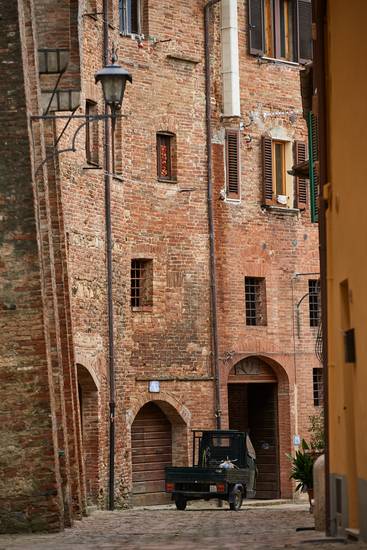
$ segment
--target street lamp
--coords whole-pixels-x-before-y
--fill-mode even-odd
[[[116,55],[113,55],[112,60],[112,64],[108,65],[97,72],[95,76],[95,82],[97,83],[100,81],[102,85],[103,94],[105,102],[110,107],[113,115],[121,106],[127,81],[132,82],[132,77],[129,72],[118,64]]]

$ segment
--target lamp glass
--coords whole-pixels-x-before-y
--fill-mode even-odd
[[[120,76],[109,76],[105,75],[103,79],[101,79],[103,88],[103,92],[105,101],[108,105],[121,105],[125,89],[126,84],[126,80]]]

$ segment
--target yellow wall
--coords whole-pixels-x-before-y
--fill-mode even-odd
[[[332,474],[343,475],[347,477],[349,509],[349,526],[356,527],[367,519],[358,518],[358,507],[357,480],[367,480],[367,161],[367,0],[328,0],[327,49],[327,77],[329,180],[331,184],[332,200],[327,214],[328,280],[328,296],[330,439],[330,469]],[[349,291],[350,325],[355,329],[356,341],[356,365],[344,364],[344,354],[341,283],[348,279]]]

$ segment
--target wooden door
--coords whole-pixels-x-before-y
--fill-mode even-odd
[[[256,492],[256,498],[273,499],[279,498],[279,470],[277,416],[277,384],[250,384],[248,390],[249,417],[250,435],[252,441],[256,452],[257,458],[258,474]]]
[[[149,504],[158,504],[167,500],[165,492],[165,466],[172,464],[172,431],[170,422],[158,406],[153,403],[147,403],[139,412],[132,425],[132,457],[133,491],[133,502],[140,505]]]
[[[258,474],[256,490],[256,497],[262,499],[272,499],[279,498],[279,471],[277,415],[277,383],[258,383],[238,384],[228,384],[229,428],[244,431],[250,429],[250,437],[255,449],[257,457]]]

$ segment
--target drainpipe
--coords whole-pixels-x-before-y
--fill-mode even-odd
[[[115,380],[114,357],[114,335],[113,312],[113,283],[112,250],[111,198],[110,161],[110,132],[109,119],[104,120],[104,175],[105,197],[105,216],[106,238],[106,257],[107,279],[107,301],[108,323],[108,362],[109,384],[109,482],[108,505],[110,511],[114,509],[115,463]],[[108,11],[108,0],[103,0],[103,56],[104,66],[108,65],[109,51],[109,34]],[[108,114],[108,108],[105,104],[105,114]]]
[[[213,359],[213,368],[215,380],[215,408],[216,428],[221,430],[221,411],[220,382],[220,374],[218,360],[219,355],[218,336],[217,309],[217,287],[216,278],[215,245],[214,214],[213,204],[212,159],[212,136],[211,117],[212,113],[211,106],[211,87],[209,35],[210,13],[211,8],[222,0],[209,0],[204,7],[204,33],[205,61],[205,81],[206,103],[206,130],[207,152],[207,172],[208,182],[207,195],[208,211],[209,233],[210,259],[210,282],[211,304],[211,323]]]

